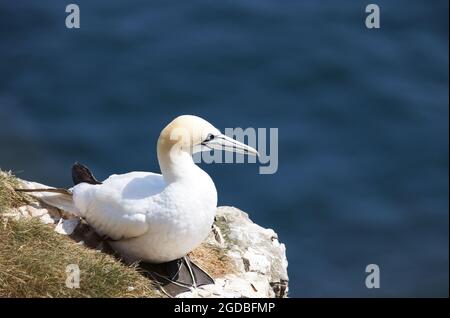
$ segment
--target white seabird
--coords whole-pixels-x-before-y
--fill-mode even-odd
[[[195,116],[183,115],[175,119],[161,131],[157,144],[157,155],[161,174],[146,172],[134,172],[118,175],[112,175],[102,182],[98,182],[86,167],[75,163],[72,173],[76,185],[69,190],[53,189],[27,190],[34,191],[58,192],[39,197],[46,202],[64,209],[84,219],[99,234],[111,239],[108,244],[128,260],[156,263],[170,262],[184,257],[206,239],[211,230],[217,206],[217,193],[214,183],[207,173],[198,167],[194,162],[192,156],[196,152],[217,149],[257,155],[257,150],[224,135],[212,125],[203,119]],[[178,281],[171,276],[172,283]],[[188,267],[192,275],[192,268]]]

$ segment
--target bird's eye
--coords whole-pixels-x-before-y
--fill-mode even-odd
[[[205,140],[205,142],[206,142],[210,141],[214,139],[214,135],[210,133],[211,134],[208,134]]]

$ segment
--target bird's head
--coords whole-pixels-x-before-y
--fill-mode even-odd
[[[163,129],[158,140],[158,151],[170,152],[172,154],[177,154],[181,152],[192,154],[203,151],[209,151],[213,149],[228,151],[258,156],[258,152],[253,148],[229,137],[223,134],[211,124],[205,120],[199,117],[191,115],[183,115],[176,118]]]

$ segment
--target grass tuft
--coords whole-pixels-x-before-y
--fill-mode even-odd
[[[31,198],[26,194],[14,191],[14,188],[18,188],[20,186],[19,182],[16,177],[11,174],[11,172],[5,172],[0,170],[0,213],[6,213],[9,209],[18,207],[29,202]]]
[[[159,295],[155,286],[133,268],[125,265],[111,256],[98,251],[89,249],[77,244],[69,238],[54,232],[52,228],[33,218],[15,220],[9,220],[3,224],[3,228],[0,233],[0,297],[154,297]],[[67,278],[66,267],[70,264],[77,264],[80,270],[80,288],[68,288],[65,283]]]

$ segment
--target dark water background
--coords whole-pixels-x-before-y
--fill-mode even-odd
[[[279,127],[279,171],[273,175],[259,175],[256,164],[201,165],[217,183],[220,205],[234,205],[248,212],[257,223],[275,229],[288,249],[291,296],[448,296],[448,228],[449,188],[448,1],[376,1],[381,8],[381,30],[367,30],[364,25],[366,1],[277,1],[273,0],[177,1],[160,0],[98,1],[76,0],[81,9],[81,30],[65,29],[65,3],[54,1],[0,1],[0,168],[18,172],[21,177],[57,186],[70,186],[70,165],[77,160],[88,164],[99,178],[133,170],[159,171],[155,154],[155,143],[161,128],[175,116],[186,113],[200,115],[219,127]],[[365,289],[365,265],[375,263],[381,267],[381,289]]]

